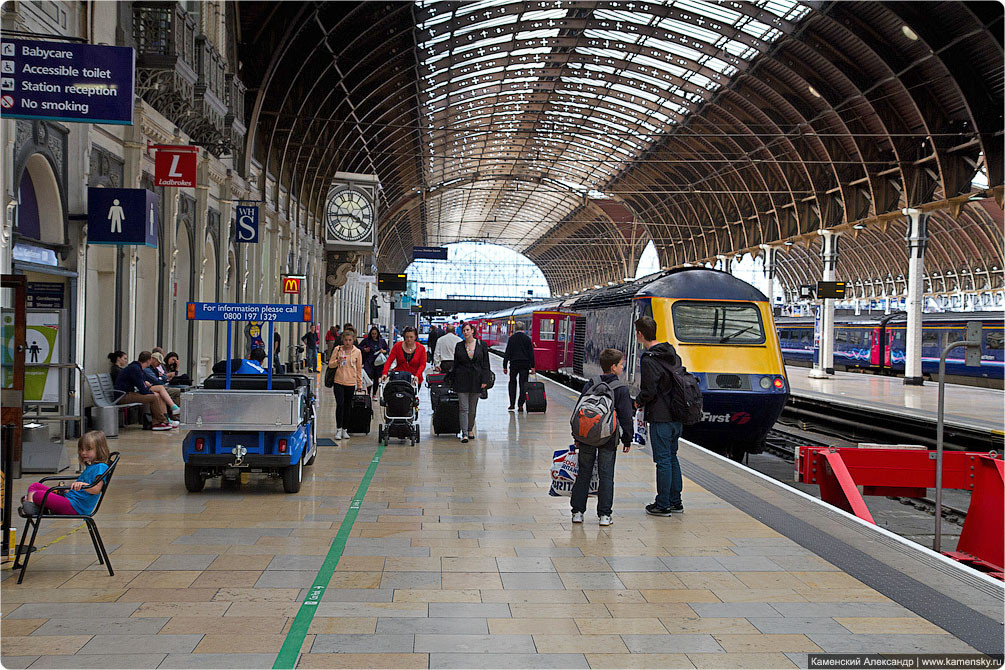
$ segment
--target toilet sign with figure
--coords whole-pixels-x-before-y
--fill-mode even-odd
[[[93,244],[128,245],[144,245],[156,248],[158,243],[159,219],[159,199],[157,195],[145,189],[99,188],[88,188],[88,243]]]

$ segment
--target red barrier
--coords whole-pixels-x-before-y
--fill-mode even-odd
[[[862,495],[924,497],[927,488],[935,487],[935,453],[925,450],[822,447],[800,447],[795,463],[796,480],[800,482],[819,485],[822,500],[875,524]],[[1005,570],[1005,538],[1002,531],[1005,526],[1005,464],[998,455],[978,452],[952,452],[943,453],[943,489],[972,490],[971,502],[956,552],[943,552],[948,556],[986,571],[1001,579]]]

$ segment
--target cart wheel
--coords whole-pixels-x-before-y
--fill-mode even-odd
[[[198,468],[187,463],[184,468],[184,479],[186,489],[190,492],[196,493],[202,491],[206,482],[201,476]]]
[[[298,463],[286,467],[283,472],[283,487],[285,492],[289,494],[300,492],[302,480],[303,458]]]
[[[385,426],[381,425],[378,428],[378,445],[383,445],[384,443],[384,427]]]
[[[414,430],[415,434],[415,442],[418,443],[420,442],[420,431],[418,426],[416,426]]]

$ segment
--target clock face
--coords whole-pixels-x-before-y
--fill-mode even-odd
[[[365,240],[371,236],[374,220],[373,206],[366,194],[351,188],[345,188],[335,193],[329,198],[326,210],[326,222],[329,239],[353,242]]]

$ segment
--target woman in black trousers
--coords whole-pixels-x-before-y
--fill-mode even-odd
[[[460,440],[464,443],[474,437],[473,432],[478,400],[482,390],[486,388],[490,372],[488,349],[484,343],[474,338],[474,327],[470,324],[465,324],[462,328],[463,341],[456,343],[453,368],[449,374],[451,389],[458,394],[461,433]]]

